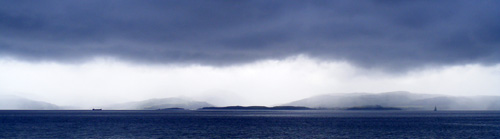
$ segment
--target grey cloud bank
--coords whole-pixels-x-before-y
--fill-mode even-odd
[[[174,1],[0,1],[0,55],[13,57],[26,60],[45,60],[63,62],[73,62],[101,56],[117,57],[129,61],[145,63],[173,64],[188,63],[216,65],[227,65],[244,63],[265,59],[279,59],[300,54],[304,54],[325,60],[336,60],[347,61],[358,66],[369,68],[379,68],[391,70],[405,70],[428,65],[449,65],[475,63],[488,64],[497,64],[500,59],[500,2],[491,0],[475,1],[254,1]]]

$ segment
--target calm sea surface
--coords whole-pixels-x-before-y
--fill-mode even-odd
[[[13,111],[5,110],[0,112],[0,138],[500,138],[500,111],[366,111],[313,111],[309,110],[299,111],[64,111]]]

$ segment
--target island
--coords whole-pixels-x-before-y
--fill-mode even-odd
[[[167,108],[158,109],[156,110],[161,110],[174,111],[185,110],[187,109],[175,107],[173,108]]]
[[[297,106],[277,106],[273,107],[259,106],[229,106],[225,107],[204,107],[199,109],[202,110],[313,110],[312,108]]]
[[[344,110],[402,110],[401,108],[393,107],[383,107],[379,105],[367,105],[369,106],[365,106],[353,107],[347,108]]]

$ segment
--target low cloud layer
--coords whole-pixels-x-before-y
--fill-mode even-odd
[[[266,60],[235,66],[216,67],[200,65],[178,66],[169,65],[153,66],[149,65],[143,66],[112,59],[96,59],[90,62],[75,65],[52,62],[31,63],[5,59],[0,59],[0,95],[8,94],[51,103],[62,106],[77,106],[88,108],[109,104],[133,101],[139,101],[154,98],[183,97],[204,101],[220,106],[229,105],[277,105],[317,95],[335,93],[367,92],[372,93],[396,91],[408,91],[416,93],[422,93],[458,96],[497,95],[500,90],[500,65],[488,66],[482,66],[477,64],[456,66],[448,66],[438,69],[432,68],[395,75],[381,71],[362,69],[345,62],[326,62],[303,56],[291,57],[281,60]]]
[[[302,54],[318,59],[329,61],[345,61],[364,68],[377,68],[394,71],[404,71],[424,66],[443,66],[469,64],[481,64],[494,65],[500,62],[500,2],[492,0],[476,1],[345,1],[184,1],[53,1],[20,1],[0,1],[0,55],[30,61],[81,62],[97,57],[113,57],[123,60],[141,63],[168,64],[199,64],[212,66],[242,64],[268,59],[281,59]]]

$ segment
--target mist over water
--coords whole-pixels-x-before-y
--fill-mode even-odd
[[[437,108],[440,110],[500,110],[500,96],[454,96],[427,94],[420,94],[401,91],[396,92],[374,93],[356,93],[334,94],[325,94],[293,101],[274,106],[278,107],[282,106],[289,107],[312,109],[321,110],[329,109],[340,110],[355,108],[359,108],[364,109],[368,108],[391,109],[408,110],[412,111],[417,110],[432,110]],[[91,108],[59,106],[45,102],[32,100],[14,96],[5,96],[0,98],[0,110],[87,110],[96,108],[108,110],[149,110],[172,109],[180,109],[193,110],[202,109],[208,107],[216,107],[223,108],[229,105],[220,105],[214,104],[204,101],[198,101],[188,98],[172,98],[150,99],[139,101],[134,101],[123,103],[118,103],[107,105],[97,105]],[[267,108],[261,105],[253,105],[262,110]]]
[[[266,60],[254,63],[236,66],[216,67],[197,65],[174,66],[170,65],[138,65],[114,59],[97,59],[92,62],[76,65],[61,64],[52,62],[38,63],[30,63],[5,60],[0,60],[0,84],[0,94],[9,94],[28,99],[50,103],[60,106],[70,106],[74,108],[89,108],[152,99],[173,98],[184,98],[197,101],[203,101],[217,106],[238,105],[262,105],[269,106],[280,105],[318,95],[329,94],[363,92],[373,93],[400,90],[407,90],[414,93],[421,93],[454,96],[496,96],[500,89],[499,66],[489,66],[473,65],[444,67],[438,70],[432,68],[414,71],[403,74],[393,74],[382,71],[364,69],[356,67],[344,62],[329,62],[302,56],[280,60]]]

